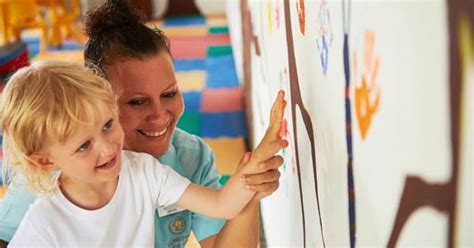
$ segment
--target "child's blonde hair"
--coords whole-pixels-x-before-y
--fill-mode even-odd
[[[26,176],[28,186],[41,193],[51,193],[57,185],[57,181],[53,179],[52,173],[38,167],[29,157],[33,154],[43,152],[45,141],[52,139],[64,143],[77,129],[79,123],[92,123],[98,103],[106,104],[116,116],[117,108],[116,98],[108,81],[96,75],[90,70],[81,65],[62,61],[50,61],[48,62],[37,62],[28,67],[19,70],[11,77],[3,91],[0,103],[0,111],[1,123],[4,134],[4,142],[6,150],[6,164],[10,173],[10,179],[18,172]]]

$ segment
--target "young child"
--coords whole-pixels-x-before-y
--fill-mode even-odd
[[[282,145],[287,146],[287,141],[278,137],[285,105],[283,92],[279,93],[272,109],[270,125],[264,138],[254,151],[246,166],[236,173],[221,190],[208,189],[193,184],[148,154],[122,151],[124,134],[118,121],[116,100],[109,83],[81,66],[63,62],[40,62],[20,70],[12,76],[2,95],[0,110],[8,163],[12,170],[25,175],[30,186],[36,191],[46,193],[32,204],[10,243],[11,247],[20,246],[154,246],[154,216],[157,208],[175,203],[180,207],[217,218],[231,218],[239,213],[255,193],[247,190],[242,175],[261,173],[259,162],[266,160],[278,151]]]

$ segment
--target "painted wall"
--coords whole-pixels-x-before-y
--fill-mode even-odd
[[[271,103],[279,89],[285,89],[289,104],[286,115],[290,147],[281,152],[286,161],[281,170],[280,189],[262,202],[263,225],[268,246],[418,246],[460,245],[473,247],[472,187],[474,152],[474,53],[473,49],[474,23],[474,2],[463,0],[395,1],[257,0],[227,1],[228,19],[235,48],[234,55],[242,61],[237,63],[247,98],[248,114],[254,143],[260,140],[267,125]]]

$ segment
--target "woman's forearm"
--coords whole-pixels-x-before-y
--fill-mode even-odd
[[[259,201],[252,200],[236,217],[227,221],[223,228],[218,234],[215,240],[214,247],[235,247],[250,248],[257,247],[259,243],[260,232],[259,231]]]

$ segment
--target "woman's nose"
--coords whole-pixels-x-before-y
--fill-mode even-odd
[[[169,115],[167,109],[160,103],[154,103],[150,105],[150,108],[148,114],[146,118],[147,121],[154,124],[163,125],[167,124],[169,121]]]

